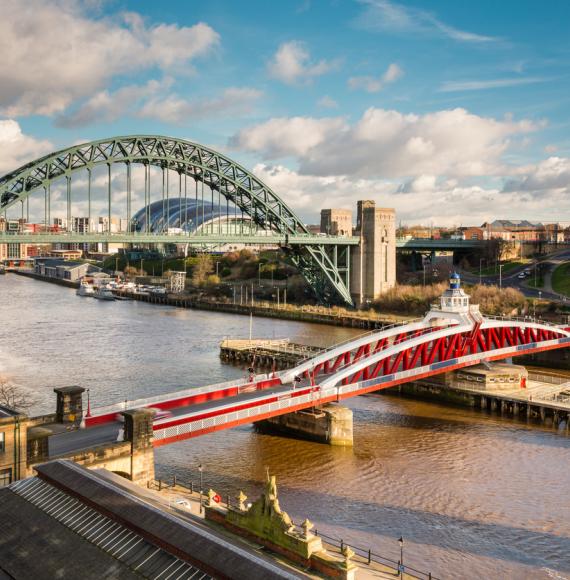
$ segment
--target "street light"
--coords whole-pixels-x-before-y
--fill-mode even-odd
[[[502,269],[504,265],[502,264],[500,264],[499,267],[499,289],[502,290]]]
[[[404,542],[403,536],[401,536],[398,541],[400,548],[400,557],[399,574],[403,576],[404,568],[404,558],[403,554]]]
[[[484,258],[480,258],[479,263],[480,261],[479,268],[479,285],[483,284],[482,283],[482,263],[484,260]]]
[[[203,468],[202,464],[199,464],[198,468],[200,475],[200,515],[203,511]]]

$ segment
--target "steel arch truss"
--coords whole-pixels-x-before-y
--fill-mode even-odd
[[[285,234],[311,234],[307,228],[291,208],[265,184],[239,164],[217,152],[195,143],[180,139],[158,136],[127,136],[100,140],[72,147],[53,153],[21,167],[15,171],[0,178],[0,210],[6,210],[40,188],[47,188],[51,182],[62,177],[71,178],[72,173],[81,170],[90,170],[97,166],[119,163],[151,165],[175,171],[180,175],[187,175],[217,191],[247,215],[261,228]],[[352,304],[349,288],[348,264],[339,268],[336,257],[337,249],[332,257],[326,247],[320,246],[297,246],[288,248],[291,258],[321,300],[330,301],[335,297]],[[349,248],[342,247],[348,256]]]
[[[496,360],[550,349],[570,346],[570,333],[568,329],[542,323],[530,322],[485,320],[481,325],[462,325],[443,327],[426,327],[420,322],[371,333],[324,352],[294,368],[281,374],[281,381],[288,382],[295,376],[303,376],[317,382],[325,389],[338,385],[371,384],[390,381],[403,372],[408,376],[408,380],[443,373],[458,367],[476,364],[482,360]]]

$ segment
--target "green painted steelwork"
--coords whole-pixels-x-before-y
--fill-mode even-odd
[[[128,169],[132,163],[145,165],[145,203],[150,197],[148,180],[150,165],[177,172],[180,176],[191,177],[196,182],[215,190],[262,228],[284,236],[306,235],[309,241],[310,232],[293,210],[264,183],[236,162],[213,150],[185,140],[160,136],[141,136],[137,135],[104,139],[71,147],[48,155],[25,165],[0,179],[0,210],[5,211],[19,202],[23,203],[33,191],[44,187],[46,223],[51,223],[51,185],[54,180],[67,178],[67,218],[71,219],[71,175],[80,170],[88,170],[89,215],[91,212],[91,174],[94,167],[107,165],[109,178],[108,205],[108,219],[111,224],[111,166],[117,163],[126,164]],[[320,300],[327,303],[339,298],[348,304],[352,304],[349,287],[349,251],[341,252],[347,262],[339,268],[337,245],[331,246],[318,236],[313,236],[310,243],[287,244],[291,259],[315,291]],[[130,207],[131,173],[127,168],[127,193]],[[343,240],[342,245],[346,250],[348,243]]]
[[[482,247],[485,243],[485,241],[477,240],[464,240],[442,239],[423,239],[419,238],[413,239],[397,238],[396,243],[397,249],[404,250],[418,250],[441,251],[450,251],[460,249],[472,249]]]
[[[359,237],[339,237],[333,236],[326,238],[308,235],[272,234],[268,235],[252,234],[232,234],[222,233],[175,234],[135,232],[113,233],[92,233],[60,232],[58,233],[0,233],[0,243],[50,244],[56,243],[169,243],[197,245],[228,244],[275,245],[306,246],[321,246],[325,245],[336,246],[351,246],[359,244]]]

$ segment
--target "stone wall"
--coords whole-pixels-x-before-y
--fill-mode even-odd
[[[274,432],[337,446],[353,446],[353,415],[351,410],[336,404],[328,404],[314,410],[299,411],[278,416],[256,423],[256,427],[263,432]]]

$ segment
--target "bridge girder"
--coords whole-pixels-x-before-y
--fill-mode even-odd
[[[126,164],[129,172],[131,164],[151,165],[177,172],[180,176],[186,175],[216,191],[246,214],[260,227],[286,235],[311,234],[307,228],[293,210],[268,186],[238,163],[213,150],[193,142],[169,137],[149,135],[136,135],[103,139],[70,147],[53,153],[31,162],[0,178],[0,210],[5,211],[42,187],[47,191],[52,182],[63,177],[67,178],[69,203],[69,184],[72,174],[81,170],[91,171],[94,167],[115,164]],[[352,304],[349,288],[349,275],[343,276],[336,261],[336,251],[333,257],[324,245],[296,245],[288,248],[291,258],[321,301],[330,302],[336,299]]]

